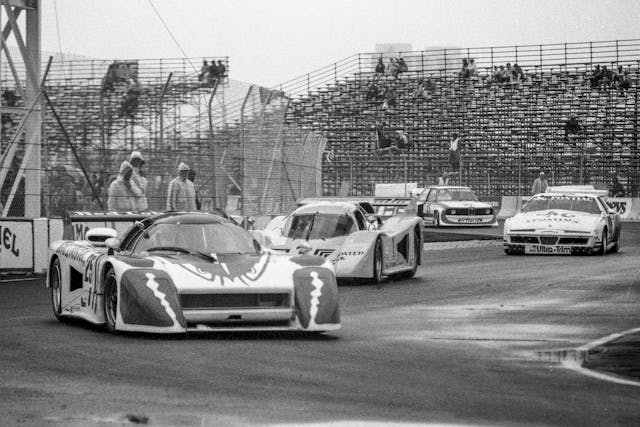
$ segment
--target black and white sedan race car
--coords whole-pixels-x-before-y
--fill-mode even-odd
[[[50,244],[47,285],[50,289],[54,315],[61,320],[67,317],[80,318],[95,324],[104,324],[109,331],[133,331],[157,333],[181,333],[189,331],[232,330],[295,330],[320,332],[338,329],[340,325],[336,279],[330,262],[324,258],[310,255],[278,255],[263,249],[250,233],[229,220],[216,215],[201,213],[166,213],[136,221],[118,241],[116,231],[108,228],[98,228],[87,231],[86,240],[73,241],[61,240]]]
[[[432,225],[436,227],[455,226],[498,226],[497,217],[493,207],[488,203],[479,201],[478,197],[469,187],[461,186],[433,186],[420,189],[418,196],[418,203],[422,203],[422,214],[424,225]]]
[[[610,208],[602,195],[584,192],[564,191],[561,186],[557,190],[533,196],[526,204],[519,213],[505,221],[503,241],[505,254],[556,254],[595,253],[603,255],[609,251],[618,252],[620,245],[621,223],[620,215]]]

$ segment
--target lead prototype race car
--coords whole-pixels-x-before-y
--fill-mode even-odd
[[[127,331],[158,333],[183,333],[188,331],[287,330],[322,332],[340,329],[340,322],[336,279],[331,263],[324,258],[310,255],[274,254],[260,246],[250,233],[229,220],[216,215],[201,213],[165,213],[138,221],[118,240],[114,229],[98,228],[87,231],[86,240],[75,241],[63,240],[52,243],[49,249],[49,268],[47,279],[54,315],[60,320],[71,317],[106,326],[110,332]]]
[[[325,257],[332,263],[337,277],[341,279],[370,279],[378,284],[385,276],[398,279],[404,279],[413,277],[422,261],[422,242],[421,219],[415,215],[408,214],[391,217],[383,222],[380,218],[368,214],[358,202],[338,202],[316,201],[299,207],[289,215],[274,218],[264,230],[255,232],[261,235],[261,239],[272,251],[290,254],[311,253]]]
[[[620,215],[609,208],[603,196],[596,192],[587,193],[588,189],[576,189],[565,191],[561,186],[549,192],[533,196],[526,204],[519,213],[505,221],[503,241],[505,253],[509,255],[518,254],[550,254],[567,255],[581,253],[605,254],[609,251],[618,252],[620,245],[621,223]]]

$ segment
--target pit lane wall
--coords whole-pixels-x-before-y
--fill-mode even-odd
[[[622,221],[640,221],[640,198],[617,198],[609,197],[606,199],[608,205],[619,213]],[[514,216],[530,198],[530,196],[503,196],[500,205],[500,210],[498,214],[498,219],[505,219]]]

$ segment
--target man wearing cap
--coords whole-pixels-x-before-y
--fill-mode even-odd
[[[539,177],[535,179],[533,184],[532,187],[532,195],[536,195],[537,194],[546,192],[548,186],[548,182],[545,177],[545,172],[541,171],[540,170]]]
[[[133,168],[133,172],[131,177],[131,181],[135,183],[140,190],[141,196],[137,198],[136,203],[136,211],[144,211],[148,209],[148,203],[146,194],[147,188],[148,180],[140,174],[140,170],[143,164],[145,163],[141,154],[139,151],[133,151],[130,155],[129,162]]]
[[[142,195],[141,191],[131,179],[133,172],[133,166],[127,161],[122,161],[117,178],[111,183],[108,189],[108,210],[117,212],[136,211],[137,209],[137,201]]]
[[[169,183],[168,189],[166,211],[196,211],[196,199],[194,183],[187,179],[190,168],[183,162],[181,162],[178,167],[178,176]]]

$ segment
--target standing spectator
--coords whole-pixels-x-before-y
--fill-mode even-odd
[[[383,58],[381,56],[378,60],[378,62],[375,68],[375,73],[378,74],[384,74],[385,70],[385,66],[383,62]]]
[[[525,76],[523,71],[521,67],[516,63],[513,67],[512,71],[513,77],[514,78],[516,83],[518,83],[522,81],[525,81]]]
[[[470,60],[469,58],[468,71],[468,76],[470,77],[474,77],[478,75],[477,68],[477,64],[476,64],[474,59],[472,57]]]
[[[218,60],[218,75],[222,80],[225,76],[226,78],[226,66],[223,64],[222,60]]]
[[[510,79],[510,74],[508,69],[505,69],[505,66],[501,65],[499,68],[499,76],[498,83],[505,83],[509,81]],[[507,64],[508,68],[510,68],[510,64]]]
[[[459,77],[464,79],[469,77],[469,63],[467,58],[463,58],[462,61],[462,67],[459,73]]]
[[[183,162],[181,162],[178,167],[178,176],[169,183],[166,208],[167,211],[196,211],[196,201],[195,188],[192,182],[187,179],[190,168]]]
[[[532,195],[534,195],[547,192],[546,191],[548,186],[548,183],[545,177],[545,172],[541,171],[540,170],[539,177],[534,180],[531,191]]]
[[[203,64],[201,67],[201,71],[199,75],[198,74],[198,79],[199,81],[203,81],[205,77],[209,70],[209,65],[207,61],[208,60],[203,60]]]
[[[127,161],[122,161],[117,178],[110,184],[108,191],[108,209],[111,211],[121,212],[126,211],[137,211],[137,200],[142,194],[138,187],[130,180],[133,173],[133,166]]]
[[[195,178],[196,174],[195,170],[191,169],[188,172],[188,174],[187,179],[192,182],[194,186],[195,198],[195,202],[197,210],[201,210],[201,201],[196,187],[195,189]]]
[[[454,133],[450,142],[449,149],[449,161],[450,167],[452,171],[459,171],[460,167],[460,153],[459,151],[461,143],[461,137],[456,133]]]
[[[144,211],[148,209],[147,192],[148,182],[146,178],[142,176],[140,171],[142,167],[145,163],[141,154],[139,151],[134,151],[130,154],[129,161],[133,168],[133,173],[131,179],[136,185],[140,189],[141,195],[137,200],[137,211]]]
[[[625,193],[623,185],[619,182],[618,178],[615,174],[612,178],[612,182],[609,189],[609,196],[612,197],[625,197]]]

